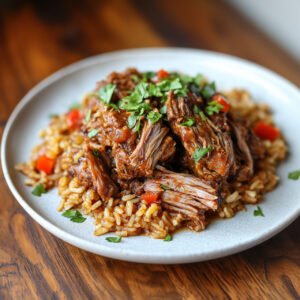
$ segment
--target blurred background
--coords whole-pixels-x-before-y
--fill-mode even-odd
[[[59,69],[71,63],[89,56],[109,51],[135,47],[170,46],[189,47],[217,51],[241,57],[256,62],[276,71],[295,83],[300,84],[300,67],[299,36],[300,23],[298,15],[300,8],[300,0],[275,1],[271,0],[154,0],[150,1],[132,0],[88,0],[84,1],[74,0],[0,0],[0,100],[4,105],[0,112],[0,121],[5,122],[15,105],[27,91],[42,79]]]

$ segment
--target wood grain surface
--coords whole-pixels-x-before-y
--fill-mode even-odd
[[[102,1],[19,1],[0,1],[0,136],[11,112],[26,92],[41,80],[58,69],[83,58],[104,52],[126,48],[157,46],[175,46],[192,47],[224,52],[254,61],[278,72],[300,86],[300,64],[290,56],[224,2],[191,0],[179,1],[158,0],[152,1],[130,0]],[[300,299],[300,248],[299,219],[275,237],[257,247],[233,256],[202,263],[179,265],[151,265],[130,263],[104,258],[76,248],[58,239],[43,229],[25,213],[11,194],[0,171],[1,228],[0,251],[0,299],[188,299]]]

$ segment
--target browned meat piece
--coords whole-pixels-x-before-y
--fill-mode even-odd
[[[189,174],[172,172],[160,166],[156,168],[159,170],[154,172],[154,178],[146,181],[144,187],[144,191],[152,191],[156,192],[158,191],[162,191],[160,184],[168,187],[172,190],[184,194],[186,194],[191,197],[196,201],[200,202],[211,209],[216,210],[218,206],[218,197],[216,189],[210,186],[199,178]]]
[[[86,155],[89,168],[93,184],[103,201],[108,201],[112,196],[116,196],[118,193],[118,188],[108,175],[103,162],[101,158],[95,157],[89,150]]]
[[[171,137],[165,138],[169,130],[167,127],[163,127],[161,121],[153,124],[148,120],[144,125],[141,137],[135,149],[129,158],[131,164],[135,169],[139,169],[144,171],[144,176],[148,176],[152,175],[154,168],[159,160],[163,157],[164,160],[168,159],[175,151],[175,143]]]
[[[254,173],[254,159],[262,159],[264,155],[264,151],[258,139],[254,135],[250,128],[240,121],[235,121],[231,120],[229,123],[232,129],[232,134],[237,146],[235,148],[235,155],[239,163],[236,180],[241,181],[245,181],[250,180]]]
[[[174,133],[179,136],[184,147],[188,153],[189,157],[192,158],[197,147],[198,148],[207,148],[211,146],[211,151],[196,163],[191,158],[189,161],[190,167],[198,177],[204,178],[207,180],[217,179],[228,176],[233,160],[231,153],[233,153],[232,142],[229,135],[224,134],[220,129],[211,122],[209,118],[202,120],[199,114],[193,114],[193,105],[198,102],[193,94],[189,93],[187,98],[179,98],[170,91],[166,105],[168,106],[167,114],[170,125]],[[180,125],[180,123],[184,122],[186,117],[194,118],[195,124],[190,127]]]
[[[72,177],[76,174],[76,175],[79,179],[82,185],[87,186],[93,185],[92,184],[92,180],[91,175],[89,171],[88,164],[86,158],[81,157],[78,163],[74,164],[70,167],[69,172]]]

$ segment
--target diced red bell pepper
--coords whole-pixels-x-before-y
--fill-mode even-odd
[[[161,193],[159,192],[153,192],[147,191],[146,193],[142,194],[141,199],[142,200],[144,200],[149,204],[153,203],[158,201],[159,198]]]
[[[274,141],[278,138],[279,134],[279,130],[263,122],[259,122],[254,126],[253,130],[255,134],[259,137],[263,139],[268,139],[266,140]]]
[[[170,76],[168,72],[162,69],[158,71],[157,74],[158,78],[160,79],[164,79]]]
[[[55,164],[55,159],[49,158],[44,154],[39,156],[36,163],[36,167],[39,171],[43,171],[48,175],[52,174]]]
[[[82,118],[80,110],[76,109],[73,109],[67,113],[67,123],[70,130],[76,130],[80,126],[82,122]]]
[[[223,106],[224,107],[219,110],[222,112],[228,112],[230,107],[228,102],[226,98],[223,96],[219,94],[217,94],[213,96],[212,100],[219,104]]]

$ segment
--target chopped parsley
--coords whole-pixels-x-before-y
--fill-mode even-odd
[[[174,78],[176,79],[167,79],[160,82],[156,85],[160,88],[161,91],[167,92],[171,90],[183,89],[183,85],[181,83],[179,78]]]
[[[210,146],[207,148],[196,148],[193,155],[193,158],[195,162],[196,163],[211,150],[212,147]]]
[[[78,103],[74,103],[70,105],[69,110],[79,109],[81,105]]]
[[[164,189],[165,190],[170,190],[171,188],[162,184],[160,184],[160,187]]]
[[[97,157],[100,157],[100,154],[98,150],[97,149],[93,149],[95,150],[92,150],[93,155]]]
[[[152,125],[153,124],[157,122],[162,118],[162,114],[158,113],[154,111],[150,111],[147,115],[147,119],[151,121]]]
[[[220,111],[220,110],[224,108],[224,106],[220,104],[215,101],[210,101],[212,102],[209,102],[205,109],[207,114],[210,116],[214,114],[218,114]]]
[[[134,127],[136,123],[140,116],[135,115],[131,115],[128,117],[127,124],[128,122],[128,126],[130,129]]]
[[[97,135],[98,134],[98,130],[97,129],[93,129],[88,133],[88,137],[91,138]]]
[[[133,130],[133,132],[138,132],[139,137],[140,135],[140,123],[141,125],[140,119],[137,124]]]
[[[167,106],[165,105],[160,108],[160,113],[162,114],[166,114],[167,112]]]
[[[253,213],[254,215],[255,216],[260,216],[264,217],[264,215],[260,207],[261,206],[257,206],[257,207],[256,211],[255,209]]]
[[[123,237],[107,237],[106,239],[108,242],[117,243],[121,242],[122,238]]]
[[[300,170],[295,170],[297,171],[290,172],[288,175],[288,179],[297,180],[299,179],[300,175]]]
[[[203,97],[207,100],[211,98],[216,92],[216,89],[215,82],[211,82],[213,83],[206,83],[201,90],[201,93]]]
[[[117,86],[113,84],[108,84],[108,85],[101,87],[101,88],[98,93],[98,94],[100,98],[105,104],[109,104],[115,88]]]
[[[47,116],[50,118],[50,119],[59,117],[59,115],[57,114],[52,113]]]
[[[62,215],[65,217],[70,218],[70,221],[78,223],[81,223],[85,221],[86,219],[87,218],[83,217],[81,213],[77,210],[69,210],[65,211]]]
[[[89,122],[91,115],[91,109],[89,109],[85,119],[87,123],[88,122]]]
[[[188,120],[186,122],[180,123],[181,126],[185,126],[190,127],[194,125],[195,123],[195,119],[188,117],[184,117]]]
[[[206,121],[206,117],[203,111],[200,111],[199,113],[202,120],[205,121]]]
[[[135,82],[139,82],[140,79],[139,79],[138,75],[134,74],[133,73],[132,78]]]
[[[194,105],[193,110],[193,111],[195,114],[199,114],[201,110],[200,110],[198,106]]]
[[[40,196],[39,197],[44,193],[48,193],[47,192],[41,183],[38,183],[32,191],[32,194],[36,196]]]
[[[142,73],[143,79],[150,80],[156,76],[157,75],[156,72],[150,71]]]
[[[172,235],[170,234],[168,234],[164,239],[163,241],[170,242],[168,241],[172,241]]]

